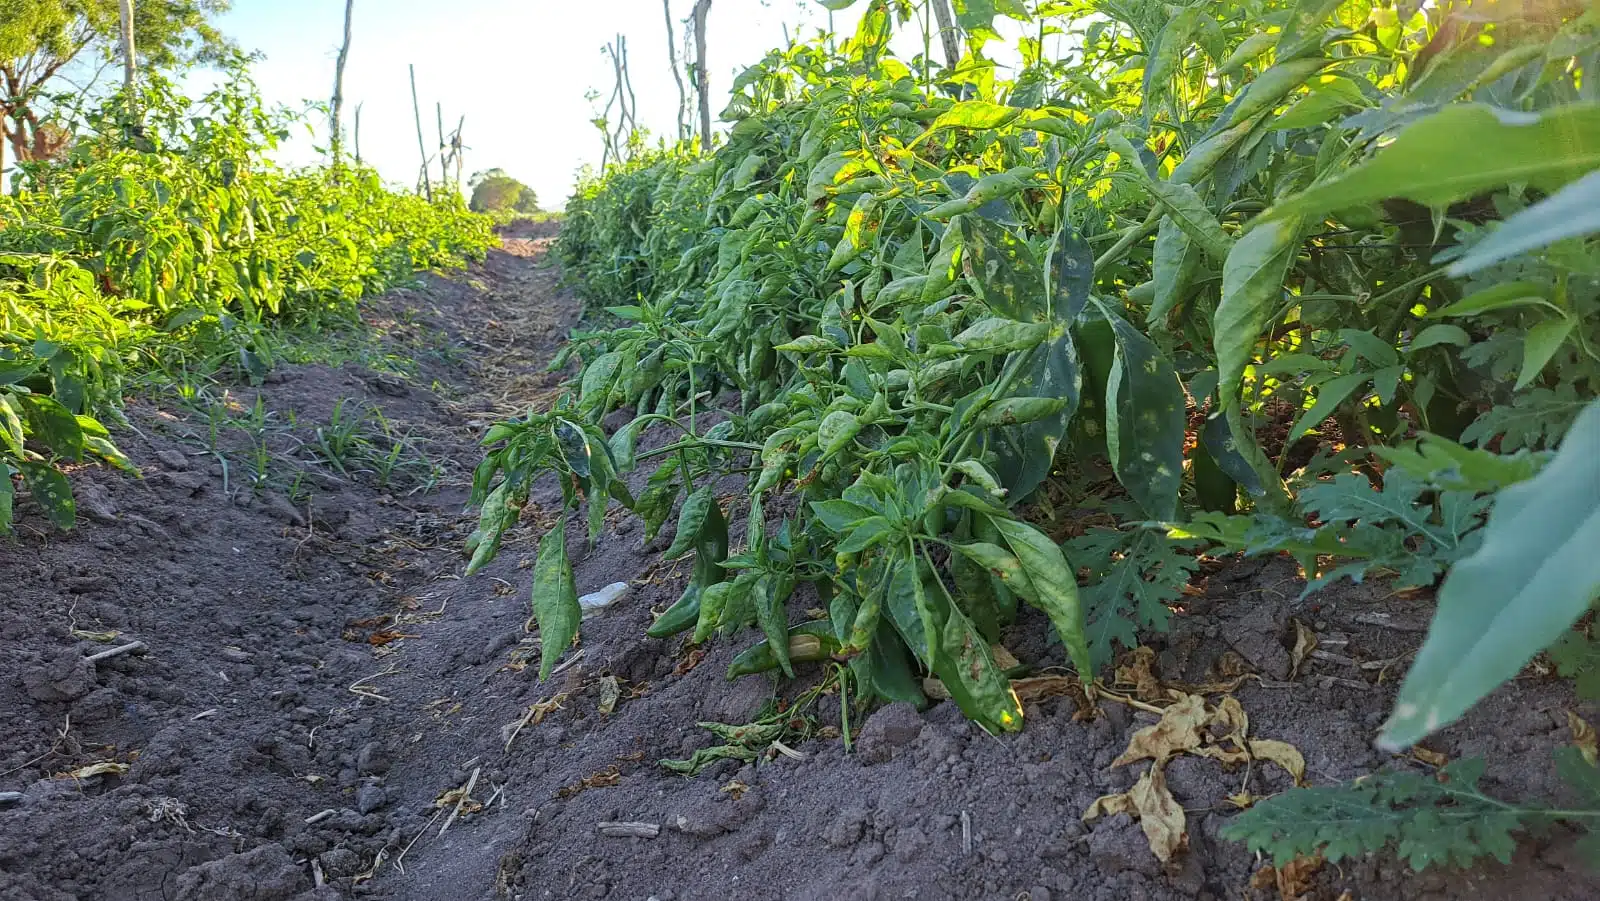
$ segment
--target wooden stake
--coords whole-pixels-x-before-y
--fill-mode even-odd
[[[936,18],[948,68],[954,71],[957,67],[961,57],[959,38],[953,19],[948,0],[930,0]]]
[[[341,160],[342,136],[343,80],[351,42],[353,10],[354,0],[346,0],[343,41],[336,63],[336,72],[330,114],[330,126],[331,132],[330,147],[333,163],[337,166]]]
[[[354,150],[354,158],[357,166],[361,165],[362,160],[360,140],[361,124],[361,114],[362,104],[358,104],[355,110],[354,121],[354,132],[353,136]]]
[[[119,6],[121,33],[121,47],[124,57],[124,88],[131,96],[135,86],[137,69],[134,27],[134,15],[133,0],[119,0]]]
[[[441,166],[441,188],[448,188],[449,184],[448,157],[448,147],[443,129],[442,108],[442,103],[436,103],[437,128],[439,137],[439,149],[438,153]]]
[[[662,0],[666,24],[669,61],[680,99],[677,120],[679,141],[687,140],[690,135],[689,125],[687,120],[688,110],[688,95],[678,63],[671,11],[671,0]]]
[[[709,152],[711,148],[711,117],[707,60],[706,21],[712,0],[697,0],[693,12],[696,49],[696,87],[698,92],[700,124],[700,142],[702,151]]]
[[[415,71],[414,64],[409,64],[411,89],[419,148],[422,160],[421,181],[427,199],[431,202],[433,198],[430,177],[428,173],[429,158],[426,151],[425,142],[420,117],[420,108],[417,98]]]

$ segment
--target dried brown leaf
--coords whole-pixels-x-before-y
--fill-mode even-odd
[[[1252,759],[1250,754],[1245,750],[1233,748],[1228,748],[1218,745],[1209,745],[1191,749],[1189,753],[1219,761],[1230,768],[1247,763]]]
[[[1445,754],[1420,745],[1411,748],[1411,756],[1417,760],[1435,768],[1442,768],[1449,763],[1449,757]]]
[[[1196,695],[1185,695],[1182,699],[1167,708],[1157,724],[1137,730],[1123,754],[1113,761],[1112,766],[1119,766],[1145,759],[1163,761],[1174,754],[1200,747],[1203,739],[1202,731],[1212,717],[1205,709],[1204,699]]]
[[[999,644],[991,644],[991,651],[997,668],[1003,671],[1010,671],[1021,664],[1007,648]]]
[[[1259,760],[1266,760],[1277,764],[1291,774],[1297,786],[1304,784],[1306,765],[1302,754],[1293,745],[1282,741],[1266,739],[1251,739],[1248,746],[1251,756]]]
[[[598,707],[599,712],[603,714],[610,714],[614,711],[621,696],[621,692],[618,680],[615,676],[605,676],[600,679],[600,699]]]
[[[1037,701],[1053,697],[1081,695],[1081,688],[1077,679],[1072,677],[1054,675],[1012,680],[1011,687],[1021,701],[1026,702]]]
[[[1318,646],[1318,638],[1314,631],[1298,619],[1290,619],[1295,633],[1295,643],[1291,653],[1291,663],[1290,680],[1294,679],[1298,674],[1303,663]]]
[[[1566,712],[1568,724],[1573,736],[1572,744],[1591,765],[1595,765],[1600,757],[1600,740],[1593,726],[1570,710]]]
[[[1320,855],[1310,857],[1298,857],[1277,869],[1274,882],[1280,897],[1280,901],[1295,901],[1305,896],[1313,889],[1315,876],[1323,868],[1325,861]]]
[[[130,767],[126,764],[109,761],[104,761],[76,769],[63,775],[74,779],[81,780],[103,775],[113,775],[120,776],[126,774]]]
[[[1227,800],[1239,809],[1246,809],[1252,806],[1263,797],[1247,792],[1241,792],[1227,796]]]
[[[1136,811],[1130,793],[1120,793],[1101,796],[1094,801],[1081,817],[1083,821],[1088,822],[1103,816],[1109,816],[1121,813],[1125,813],[1135,817]]]
[[[1159,678],[1154,674],[1155,652],[1147,647],[1141,646],[1132,650],[1125,658],[1126,662],[1117,668],[1115,675],[1116,684],[1134,687],[1134,697],[1149,702],[1163,700],[1165,696]]]
[[[1241,704],[1233,696],[1227,696],[1218,702],[1211,723],[1224,730],[1226,737],[1233,739],[1242,747],[1249,731],[1249,719]]]
[[[1157,761],[1130,790],[1129,795],[1152,851],[1161,862],[1166,863],[1187,846],[1186,819],[1183,809],[1172,796],[1167,786],[1162,763]]]

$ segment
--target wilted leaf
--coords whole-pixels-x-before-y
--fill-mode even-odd
[[[1205,708],[1204,699],[1197,695],[1185,695],[1181,700],[1166,709],[1157,723],[1139,730],[1133,735],[1126,750],[1111,765],[1115,767],[1145,759],[1163,761],[1173,755],[1199,747],[1203,740],[1202,731],[1212,718]]]
[[[1296,785],[1303,785],[1305,775],[1305,762],[1303,756],[1294,746],[1282,741],[1267,739],[1251,739],[1248,745],[1250,753],[1254,758],[1273,762],[1284,768],[1293,778]]]
[[[1600,763],[1600,740],[1593,726],[1569,709],[1566,713],[1569,728],[1572,733],[1571,744],[1591,766]]]

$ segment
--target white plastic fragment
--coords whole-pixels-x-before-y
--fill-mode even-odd
[[[630,586],[625,582],[617,582],[606,586],[594,592],[579,597],[579,605],[583,612],[583,616],[587,617],[606,609],[626,594]]]

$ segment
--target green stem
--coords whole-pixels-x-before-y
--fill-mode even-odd
[[[1133,245],[1148,235],[1156,226],[1162,214],[1162,206],[1154,205],[1142,223],[1126,229],[1117,243],[1095,260],[1094,267],[1096,272],[1108,265],[1119,260]]]
[[[693,437],[692,438],[637,455],[636,460],[648,459],[696,447],[707,446],[758,452],[764,448],[760,445],[750,443]]]

